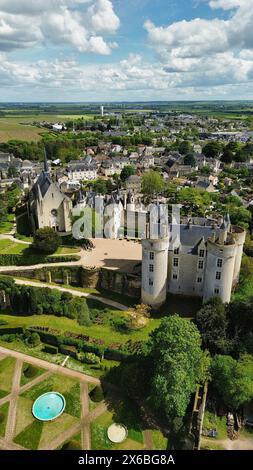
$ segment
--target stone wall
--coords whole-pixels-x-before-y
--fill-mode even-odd
[[[93,269],[85,268],[81,266],[63,267],[58,267],[50,266],[50,267],[34,269],[12,270],[7,271],[3,274],[7,274],[17,278],[18,277],[45,282],[68,285],[78,287],[103,289],[122,294],[139,299],[141,295],[141,280],[140,276],[125,273],[104,268]]]

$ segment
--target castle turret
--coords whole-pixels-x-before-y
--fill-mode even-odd
[[[168,262],[168,255],[169,239],[166,232],[162,238],[154,239],[149,238],[142,240],[142,302],[146,304],[150,305],[154,308],[158,308],[166,301],[167,293]]]
[[[237,244],[237,250],[234,269],[233,277],[233,281],[234,285],[238,283],[239,282],[239,278],[242,259],[243,253],[243,247],[245,242],[246,236],[246,231],[243,229],[239,227],[233,227],[233,229],[232,229],[235,240]]]
[[[224,303],[230,302],[232,289],[235,284],[238,280],[239,276],[242,256],[243,246],[245,239],[245,231],[237,227],[231,227],[229,216],[227,216],[220,228],[217,238],[210,237],[207,243],[207,256],[203,299],[204,303],[214,296],[219,296]]]

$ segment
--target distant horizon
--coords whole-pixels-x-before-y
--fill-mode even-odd
[[[227,103],[253,103],[253,99],[234,99],[236,100],[228,99],[205,99],[201,100],[197,99],[196,100],[190,99],[192,100],[155,100],[135,101],[131,100],[103,101],[68,101],[70,100],[62,101],[47,101],[49,100],[41,101],[0,101],[0,105],[6,105],[10,104],[15,105],[15,104],[20,105],[35,104],[33,105],[39,104],[37,105],[44,104],[69,104],[84,105],[82,104],[88,105],[93,104],[97,105],[124,104],[144,104],[183,103]]]

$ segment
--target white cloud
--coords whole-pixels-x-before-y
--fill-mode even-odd
[[[217,18],[209,20],[198,18],[188,21],[183,20],[163,27],[156,26],[150,21],[146,21],[144,26],[148,33],[149,42],[156,52],[167,73],[179,77],[183,86],[200,86],[204,87],[245,82],[252,77],[253,21],[253,0],[208,0],[209,6],[214,9],[232,10],[227,20]]]
[[[0,0],[0,50],[5,51],[29,47],[45,43],[58,44],[69,44],[81,52],[91,52],[106,55],[111,54],[112,44],[115,48],[115,43],[108,42],[104,35],[113,34],[117,31],[120,25],[120,21],[114,11],[111,0],[38,0],[34,1],[26,0]]]

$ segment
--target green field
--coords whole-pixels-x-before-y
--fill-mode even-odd
[[[9,239],[3,239],[1,240],[0,241],[0,254],[24,254],[25,250],[29,249],[29,245],[25,243],[16,243],[13,241]],[[62,246],[57,249],[55,255],[70,255],[74,254],[79,253],[80,249],[76,247],[68,247]]]
[[[0,223],[0,234],[3,234],[10,233],[13,227],[13,224],[15,219],[15,215],[13,214],[8,214],[6,220]]]
[[[19,140],[32,142],[33,141],[39,141],[45,132],[49,132],[48,129],[37,127],[32,125],[33,122],[40,122],[47,121],[45,122],[55,123],[69,120],[82,118],[85,120],[92,120],[94,117],[94,115],[88,115],[82,114],[78,115],[66,114],[67,115],[61,114],[45,114],[41,113],[41,114],[13,116],[0,117],[0,143],[5,142],[9,140],[15,139]]]

